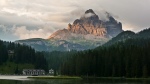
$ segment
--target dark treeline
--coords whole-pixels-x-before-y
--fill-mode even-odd
[[[150,39],[128,39],[128,40],[121,42],[119,42],[108,47],[99,47],[93,50],[89,50],[81,52],[79,52],[72,56],[73,57],[69,59],[65,62],[63,64],[61,67],[61,73],[65,75],[72,75],[85,76],[89,76],[108,77],[124,77],[122,76],[129,77],[146,77],[150,76],[149,70],[150,72],[150,65],[149,67],[150,61],[150,51],[149,53],[150,45]]]
[[[43,52],[46,54],[44,54],[47,60],[49,67],[49,69],[54,69],[55,71],[56,72],[60,74],[61,73],[60,69],[61,71],[61,67],[63,63],[69,60],[71,60],[69,59],[73,57],[72,56],[76,53],[78,52],[76,51],[64,52],[58,51],[55,51],[51,52]]]
[[[24,45],[16,44],[12,42],[5,42],[0,40],[0,65],[2,65],[7,62],[13,62],[17,64],[31,64],[35,66],[32,68],[39,69],[43,69],[48,70],[48,64],[45,58],[43,53],[41,52],[37,52],[32,48],[28,46]]]
[[[149,36],[150,32],[150,28],[144,30],[139,32],[140,33],[135,33],[131,31],[126,31],[121,33],[117,36],[115,37],[104,45],[99,47],[95,49],[82,51],[59,52],[54,51],[56,52],[47,53],[46,56],[50,68],[54,68],[56,71],[60,71],[61,75],[89,76],[102,77],[149,77],[150,75],[150,65],[149,67],[150,61],[150,51],[149,53],[150,45],[150,38]]]

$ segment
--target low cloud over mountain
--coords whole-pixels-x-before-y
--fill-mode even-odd
[[[36,33],[40,34],[38,30],[40,29],[38,28],[45,28],[42,26],[48,25],[51,31],[48,32],[52,33],[58,30],[58,29],[62,29],[67,27],[66,25],[74,21],[74,19],[79,18],[82,14],[83,16],[83,11],[90,8],[94,10],[95,10],[95,12],[99,17],[99,18],[107,21],[109,19],[104,15],[105,11],[109,12],[116,19],[123,23],[123,29],[126,30],[131,30],[138,31],[142,29],[142,28],[146,28],[149,27],[150,18],[149,15],[150,15],[149,8],[146,6],[150,5],[150,1],[148,0],[141,1],[133,0],[112,0],[114,1],[106,0],[94,0],[96,1],[88,0],[78,0],[74,1],[70,0],[52,0],[54,1],[48,0],[50,1],[44,0],[33,0],[35,1],[27,0],[1,0],[0,3],[0,25],[3,25],[9,30],[15,26],[18,28],[22,28],[22,26],[25,26],[27,30],[27,34],[29,30],[30,31],[37,31]],[[9,33],[10,38],[13,38],[9,40],[22,39],[20,34],[17,36],[12,33]],[[36,39],[36,36],[29,36],[24,38],[31,38],[35,37]],[[47,38],[45,36],[41,35],[43,38]],[[5,37],[3,34],[0,38]],[[42,30],[46,31],[46,28]]]

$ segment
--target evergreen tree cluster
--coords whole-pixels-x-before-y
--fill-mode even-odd
[[[150,61],[150,51],[149,53],[150,45],[150,28],[146,29],[137,33],[135,33],[131,31],[125,31],[121,33],[105,44],[104,45],[91,50],[80,51],[60,52],[57,51],[48,53],[46,54],[45,55],[48,61],[49,67],[53,68],[58,71],[60,71],[61,75],[82,76],[86,76],[105,77],[149,77],[150,75],[150,65],[149,67]]]
[[[54,72],[59,72],[60,75],[60,73],[61,65],[65,62],[69,60],[76,52],[77,54],[77,51],[64,52],[58,51],[54,51],[52,52],[43,52],[46,54],[44,54],[47,60],[49,67],[49,69],[53,69],[56,71]]]
[[[5,46],[3,41],[0,41],[0,65],[5,62],[7,61],[8,57],[8,55],[6,46]]]
[[[146,77],[150,76],[149,70],[150,72],[150,65],[149,67],[150,61],[150,51],[149,53],[150,45],[150,39],[128,39],[128,40],[120,42],[117,43],[110,46],[105,46],[99,47],[93,50],[82,51],[78,52],[70,57],[70,58],[61,65],[61,73],[64,75],[70,75],[85,76],[89,76],[108,77]]]
[[[0,65],[2,65],[7,62],[13,62],[17,64],[31,64],[35,66],[32,68],[39,69],[43,69],[48,70],[48,64],[44,56],[44,53],[40,52],[37,52],[32,48],[28,46],[24,45],[16,44],[12,42],[8,42],[2,41],[0,39]]]

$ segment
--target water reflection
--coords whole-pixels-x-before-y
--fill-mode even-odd
[[[81,84],[81,81],[79,80],[61,80],[55,79],[57,80],[53,79],[51,80],[23,80],[25,81],[21,80],[0,80],[0,84]]]
[[[61,79],[63,80],[57,79],[52,79],[50,80],[0,80],[0,84],[150,84],[150,81],[134,81],[120,80],[105,80],[95,79],[91,79],[77,80],[67,80]]]

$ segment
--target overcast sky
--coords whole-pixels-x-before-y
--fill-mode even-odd
[[[73,23],[74,20],[80,18],[87,9],[93,9],[100,18],[100,19],[104,19],[104,17],[103,12],[106,11],[112,14],[118,21],[122,22],[124,31],[125,30],[131,30],[137,32],[145,28],[149,28],[150,26],[150,7],[149,9],[150,4],[150,0],[0,0],[0,39],[8,41],[14,41],[19,39],[38,38],[46,38],[50,36],[51,34],[59,29],[67,28],[68,23]]]

